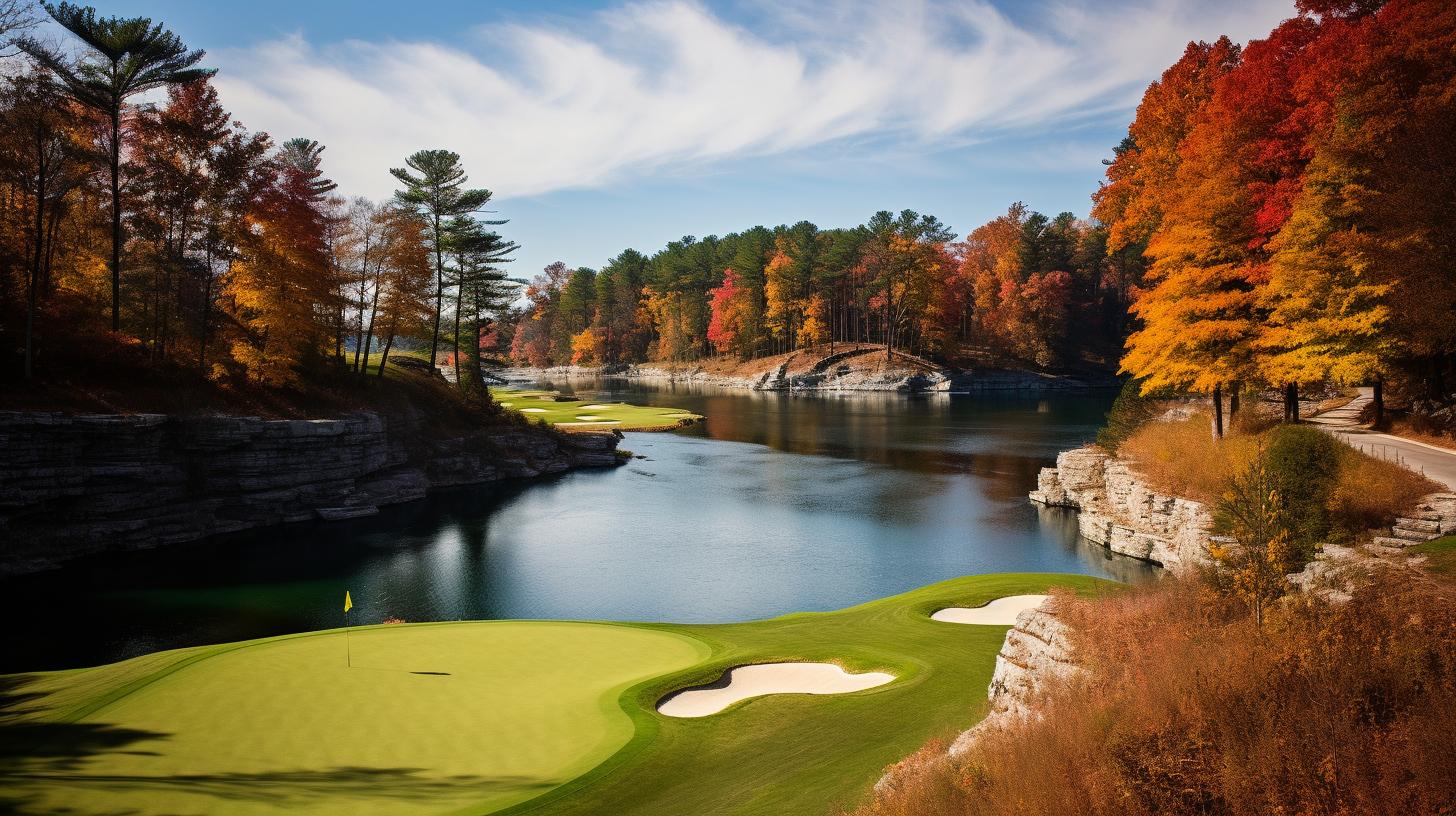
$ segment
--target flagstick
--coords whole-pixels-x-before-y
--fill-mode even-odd
[[[344,617],[346,640],[346,668],[352,668],[351,649],[350,628],[347,622],[348,620],[346,611]]]

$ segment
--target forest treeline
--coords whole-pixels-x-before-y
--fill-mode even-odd
[[[423,149],[389,169],[400,188],[388,202],[343,197],[323,171],[324,146],[304,137],[281,141],[245,129],[221,104],[200,50],[191,50],[164,27],[144,18],[98,17],[92,8],[63,3],[37,8],[17,0],[0,0],[0,36],[9,35],[0,100],[0,328],[6,350],[0,372],[7,379],[72,372],[104,376],[109,362],[191,369],[216,382],[295,386],[320,369],[382,374],[397,337],[451,353],[463,390],[482,385],[478,351],[491,323],[520,293],[502,270],[515,247],[492,228],[504,222],[479,218],[491,192],[469,187],[457,153]],[[58,43],[35,36],[44,13],[68,36]],[[151,90],[160,102],[136,101]]]
[[[1456,4],[1443,0],[1299,0],[1299,14],[1243,48],[1225,38],[1191,45],[1148,91],[1095,199],[1094,216],[1110,228],[1109,249],[1136,252],[1146,260],[1146,273],[1132,307],[1136,322],[1122,365],[1149,391],[1164,388],[1216,395],[1252,384],[1285,388],[1287,413],[1296,416],[1298,388],[1322,382],[1377,384],[1392,382],[1412,398],[1449,402],[1456,359],[1456,84]]]
[[[323,147],[303,137],[277,142],[234,121],[215,94],[203,56],[148,19],[105,18],[67,2],[43,8],[69,35],[63,43],[42,42],[25,23],[42,12],[22,0],[0,0],[0,35],[12,42],[0,92],[0,342],[0,375],[17,379],[117,347],[192,369],[216,381],[290,384],[323,366],[363,372],[399,340],[461,368],[467,388],[477,383],[481,351],[537,366],[692,360],[722,353],[746,358],[839,342],[873,342],[951,363],[1017,363],[1049,368],[1118,363],[1146,388],[1221,395],[1272,386],[1290,395],[1318,382],[1390,384],[1409,397],[1448,400],[1456,365],[1456,163],[1454,7],[1439,0],[1308,0],[1268,37],[1241,47],[1226,39],[1196,43],[1147,90],[1125,140],[1116,147],[1088,220],[1039,214],[1021,204],[963,235],[928,214],[879,212],[855,228],[822,228],[807,222],[673,242],[649,255],[628,248],[596,270],[554,264],[521,291],[502,272],[514,246],[480,216],[491,193],[468,187],[458,156],[445,150],[422,150],[393,171],[400,191],[385,203],[345,199],[326,178]]]
[[[1043,366],[1068,365],[1128,339],[1121,369],[1142,380],[1143,388],[1214,395],[1272,386],[1285,390],[1288,412],[1297,413],[1299,388],[1324,383],[1395,385],[1409,398],[1449,401],[1456,360],[1456,118],[1456,6],[1440,0],[1303,0],[1297,15],[1244,48],[1225,38],[1195,44],[1147,90],[1125,140],[1115,148],[1088,223],[1065,214],[1049,219],[1018,205],[959,241],[934,217],[880,212],[859,228],[822,230],[809,223],[675,242],[649,257],[628,249],[599,271],[555,266],[531,285],[529,310],[516,317],[508,354],[532,366],[692,359],[720,352],[750,357],[833,341],[873,341],[950,361],[994,355]]]
[[[519,362],[535,366],[692,360],[720,353],[750,358],[835,342],[871,342],[951,362],[992,357],[1047,367],[1114,361],[1124,330],[1128,299],[1141,267],[1135,253],[1107,252],[1108,230],[1066,212],[1051,218],[1019,204],[961,239],[935,217],[910,211],[875,213],[863,226],[823,229],[808,221],[772,228],[760,226],[724,236],[685,237],[648,256],[628,248],[599,270],[552,265],[527,288],[529,307],[509,320],[515,330],[500,337],[503,351]]]

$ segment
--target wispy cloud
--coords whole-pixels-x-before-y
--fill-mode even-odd
[[[482,27],[464,48],[429,42],[345,42],[315,46],[298,35],[251,48],[214,51],[224,100],[244,122],[282,138],[303,134],[329,145],[328,169],[349,191],[382,196],[394,186],[386,170],[420,147],[448,147],[462,153],[474,179],[508,198],[607,184],[668,167],[791,152],[848,140],[864,151],[883,145],[936,148],[1010,132],[1046,133],[1089,118],[1127,115],[1143,89],[1193,39],[1257,36],[1292,11],[1288,4],[1266,0],[1152,0],[1089,4],[1054,2],[1021,9],[1014,19],[986,2],[842,2],[827,8],[798,2],[758,7],[733,19],[689,0],[626,4],[585,18]]]

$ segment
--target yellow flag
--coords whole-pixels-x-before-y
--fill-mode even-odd
[[[351,610],[352,606],[353,606],[349,591],[346,590],[346,594],[344,604],[344,612],[346,613]]]

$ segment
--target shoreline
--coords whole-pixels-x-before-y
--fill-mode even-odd
[[[837,374],[827,372],[787,373],[782,365],[751,377],[716,373],[701,366],[670,367],[661,365],[638,364],[626,366],[561,366],[545,368],[524,367],[501,369],[499,374],[512,384],[533,383],[555,379],[596,378],[659,384],[685,384],[764,392],[937,394],[952,395],[1016,392],[1029,393],[1114,390],[1122,386],[1112,375],[1077,376],[1010,369],[988,369],[970,372],[924,371],[907,367],[872,373],[852,370]]]
[[[218,535],[305,521],[340,521],[376,515],[381,507],[419,500],[435,489],[538,477],[583,468],[613,467],[624,463],[619,434],[606,429],[559,432],[522,423],[483,426],[446,435],[433,434],[421,412],[358,411],[331,419],[266,420],[252,415],[84,414],[0,411],[0,436],[8,454],[0,465],[0,536],[10,542],[0,557],[0,577],[40,572],[90,554],[190,543]]]

